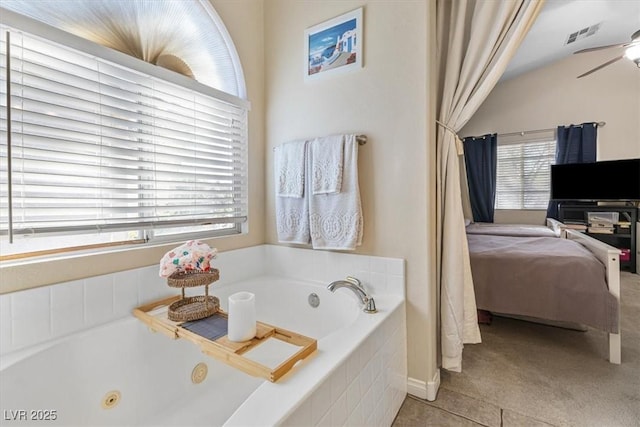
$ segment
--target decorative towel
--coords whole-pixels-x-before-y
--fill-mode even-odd
[[[164,255],[160,262],[160,269],[159,273],[160,277],[168,277],[175,272],[181,272],[193,270],[196,271],[210,271],[210,263],[211,259],[215,258],[217,254],[217,248],[211,248],[205,243],[195,240],[191,240],[175,248]]]
[[[299,197],[285,196],[280,195],[280,170],[278,164],[279,160],[277,154],[274,160],[276,187],[276,195],[275,199],[277,235],[279,243],[290,243],[307,244],[311,242],[309,230],[309,191],[305,187],[308,182],[307,175],[308,168],[306,167],[307,157],[307,145],[306,141],[299,141],[283,145],[286,146],[296,145],[295,152],[301,157],[302,171],[302,179],[303,187]],[[276,155],[279,148],[284,148],[281,146],[276,148]]]
[[[344,139],[344,135],[337,135],[315,139],[310,143],[311,172],[312,194],[332,194],[340,192],[342,184],[343,165]]]
[[[346,135],[344,139],[344,157],[341,189],[340,193],[310,195],[309,200],[310,230],[313,249],[352,250],[362,243],[363,225],[363,220],[359,189],[357,164],[358,156],[358,145],[355,135]]]
[[[304,182],[305,174],[305,157],[306,141],[292,141],[275,147],[274,163],[276,183],[276,195],[282,197],[291,197],[298,198],[303,197]]]

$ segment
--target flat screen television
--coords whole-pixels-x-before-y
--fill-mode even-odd
[[[601,201],[640,201],[640,158],[634,159],[603,161],[592,163],[551,165],[551,200]]]

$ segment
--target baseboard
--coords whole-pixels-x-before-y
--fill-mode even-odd
[[[432,401],[436,400],[437,393],[440,385],[440,371],[438,368],[432,380],[428,382],[409,377],[407,381],[407,392],[412,395],[422,399]]]

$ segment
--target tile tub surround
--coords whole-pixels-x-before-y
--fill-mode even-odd
[[[383,333],[371,334],[357,350],[340,363],[327,379],[318,386],[311,397],[295,410],[281,425],[288,426],[390,426],[404,401],[407,392],[406,379],[407,372],[406,355],[406,330],[405,311],[403,307],[384,321]],[[230,421],[235,421],[233,416]]]
[[[166,280],[158,276],[158,265],[136,269],[7,294],[0,295],[0,354],[5,354],[39,344],[131,315],[131,309],[151,301],[177,294],[177,290],[166,285]],[[217,284],[231,283],[263,275],[275,275],[308,280],[327,284],[350,275],[360,279],[369,293],[405,295],[404,260],[398,259],[311,250],[272,245],[261,245],[220,253],[214,261],[214,266],[220,270],[220,280]],[[191,289],[192,293],[199,293],[198,289]],[[209,290],[215,295],[215,286]]]

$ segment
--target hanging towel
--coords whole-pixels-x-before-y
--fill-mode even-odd
[[[355,135],[346,135],[344,141],[342,185],[340,193],[309,195],[310,230],[313,249],[352,250],[362,243],[363,225],[363,218],[359,191],[357,162],[358,156],[358,145]],[[310,159],[310,164],[314,160]]]
[[[306,141],[292,141],[275,147],[274,162],[276,185],[276,195],[282,197],[290,197],[299,198],[303,196],[305,172],[305,157]]]
[[[343,169],[344,135],[336,135],[322,138],[317,138],[310,143],[311,159],[311,178],[313,194],[332,194],[341,192]]]
[[[274,168],[276,184],[276,193],[275,202],[277,235],[279,243],[288,243],[309,244],[311,241],[310,237],[309,216],[309,191],[306,187],[308,171],[306,166],[307,160],[307,145],[306,141],[296,141],[276,147],[276,154],[274,157]],[[302,159],[295,162],[301,164],[301,175],[302,179],[297,181],[302,182],[302,188],[299,192],[295,191],[288,192],[287,195],[281,195],[280,179],[281,175],[281,171],[278,164],[282,159],[278,158],[278,148],[293,148],[297,154]],[[299,196],[293,196],[290,194],[299,194]]]

